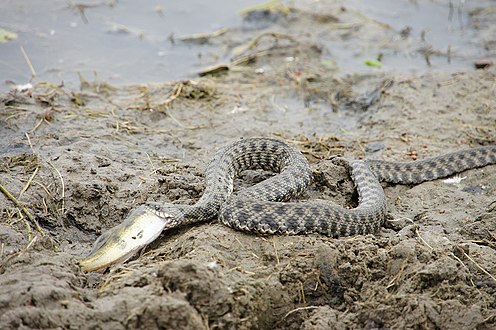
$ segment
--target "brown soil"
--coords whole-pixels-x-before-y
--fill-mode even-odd
[[[344,169],[326,160],[335,155],[396,160],[419,159],[466,147],[496,143],[496,70],[459,73],[434,72],[420,76],[381,72],[365,75],[335,76],[321,60],[321,50],[313,38],[301,31],[291,43],[274,43],[269,54],[221,75],[189,81],[115,88],[103,82],[82,83],[79,92],[50,84],[38,84],[28,92],[12,92],[1,96],[0,127],[0,183],[26,208],[26,212],[0,193],[0,329],[31,328],[156,329],[333,329],[356,328],[495,329],[496,321],[496,166],[464,172],[460,184],[448,184],[440,180],[413,186],[384,186],[389,202],[389,220],[379,234],[336,239],[316,235],[261,237],[236,231],[212,221],[166,232],[139,256],[107,273],[81,273],[77,261],[87,254],[100,232],[121,222],[129,210],[146,201],[171,201],[194,203],[204,191],[203,166],[217,148],[240,137],[263,136],[280,138],[300,148],[312,163],[316,181],[302,198],[325,198],[342,205],[353,206],[356,201],[352,183]],[[242,177],[239,187],[263,179],[266,173],[250,172]],[[305,16],[287,27],[292,31],[308,26]]]

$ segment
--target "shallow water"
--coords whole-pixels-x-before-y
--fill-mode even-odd
[[[20,45],[24,47],[36,71],[38,80],[48,80],[77,86],[79,82],[78,71],[88,80],[93,79],[93,72],[97,73],[99,78],[117,84],[125,84],[168,81],[187,77],[193,74],[196,66],[201,65],[199,54],[212,52],[211,46],[192,47],[181,43],[172,44],[170,40],[171,35],[177,36],[211,32],[224,27],[239,25],[241,21],[240,10],[256,3],[256,1],[242,0],[230,1],[214,0],[207,3],[199,0],[177,1],[119,1],[112,5],[105,5],[111,2],[76,2],[91,4],[101,3],[102,5],[86,8],[83,14],[71,7],[67,1],[45,1],[35,0],[28,3],[10,0],[0,2],[0,26],[17,33],[19,39],[0,45],[0,75],[2,82],[1,89],[6,89],[5,80],[10,80],[18,84],[28,82],[32,75],[20,50]]]
[[[209,33],[222,28],[242,28],[247,26],[240,13],[242,9],[265,2],[253,0],[218,0],[206,2],[198,0],[176,2],[168,1],[108,1],[84,2],[48,1],[35,0],[27,2],[5,0],[0,3],[0,27],[18,33],[18,39],[0,44],[0,90],[6,90],[13,84],[24,84],[30,81],[47,80],[56,83],[63,82],[70,87],[78,87],[80,72],[87,80],[100,79],[117,85],[166,81],[195,77],[202,67],[230,59],[224,44],[188,44],[170,41],[175,37],[198,33]],[[351,0],[342,3],[349,10],[356,11],[358,19],[373,20],[385,25],[383,40],[356,38],[330,39],[317,35],[324,48],[324,54],[339,67],[342,74],[375,70],[363,64],[364,60],[373,58],[382,54],[384,64],[381,70],[421,73],[433,69],[453,71],[466,71],[472,69],[474,60],[484,55],[484,50],[469,19],[469,9],[486,2],[444,1],[398,1],[394,0],[366,1]],[[451,54],[431,57],[429,66],[419,48],[424,47]],[[37,76],[32,80],[31,72],[21,51],[23,45]],[[407,41],[398,42],[409,29]],[[376,47],[381,41],[386,45],[383,49]],[[287,3],[290,6],[299,6],[301,2]]]
[[[417,73],[423,73],[430,70],[440,70],[452,72],[459,71],[468,71],[473,69],[473,61],[485,55],[484,47],[470,18],[470,11],[480,5],[487,4],[487,1],[447,1],[443,0],[425,1],[406,1],[380,0],[370,1],[350,0],[345,2],[371,19],[389,26],[393,33],[391,37],[385,35],[385,43],[393,46],[383,52],[384,69],[390,69],[402,72]],[[427,63],[421,49],[429,49],[435,53],[443,53],[430,58],[430,63]],[[404,43],[403,47],[394,47],[401,39]]]

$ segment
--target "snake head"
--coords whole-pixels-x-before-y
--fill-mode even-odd
[[[156,239],[167,225],[169,218],[164,214],[159,214],[157,211],[158,205],[152,204],[148,204],[140,206],[132,211],[122,223],[110,229],[99,237],[96,241],[93,249],[87,257],[80,261],[82,271],[87,272],[94,271],[109,267],[117,263],[123,263],[144,247]]]

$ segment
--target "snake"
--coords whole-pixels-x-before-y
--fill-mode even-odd
[[[148,202],[134,209],[122,223],[102,234],[95,243],[93,251],[79,263],[84,271],[97,270],[126,260],[159,236],[163,230],[218,218],[221,223],[234,229],[266,235],[275,234],[309,234],[314,233],[332,237],[339,237],[375,233],[382,227],[387,215],[387,201],[381,182],[412,185],[445,177],[468,170],[496,163],[496,145],[482,146],[453,152],[438,156],[410,162],[399,162],[380,160],[351,160],[338,159],[349,171],[358,193],[358,205],[354,208],[346,208],[324,200],[290,201],[307,190],[313,179],[311,167],[307,159],[298,149],[280,140],[269,138],[249,138],[236,141],[218,150],[205,168],[205,189],[199,200],[192,205],[152,202]],[[234,192],[234,182],[244,170],[265,169],[277,174],[250,187]]]

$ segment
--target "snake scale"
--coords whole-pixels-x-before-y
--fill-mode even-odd
[[[386,199],[380,181],[404,184],[415,184],[444,177],[467,170],[496,163],[496,144],[468,149],[418,161],[404,163],[373,160],[343,162],[349,168],[359,196],[359,202],[356,208],[348,209],[323,200],[316,200],[301,202],[288,201],[306,190],[312,179],[312,172],[306,158],[295,148],[281,141],[268,138],[249,138],[234,142],[219,150],[207,165],[205,173],[206,187],[202,196],[194,205],[149,202],[140,206],[131,212],[124,222],[106,232],[97,239],[94,249],[80,264],[85,271],[92,271],[125,260],[158,237],[163,230],[190,223],[210,220],[218,217],[222,223],[236,229],[264,234],[302,234],[317,233],[333,237],[373,233],[379,230],[386,218]],[[241,172],[249,169],[261,169],[273,171],[277,174],[246,189],[233,193],[234,182]]]
[[[307,160],[297,149],[279,140],[264,138],[251,138],[237,141],[223,148],[217,152],[206,168],[206,188],[200,200],[194,205],[182,205],[150,203],[146,204],[158,217],[169,218],[171,228],[186,223],[208,220],[218,216],[223,224],[237,229],[265,234],[296,234],[317,233],[334,237],[373,233],[381,227],[386,215],[386,199],[380,181],[405,184],[416,184],[426,181],[448,176],[466,170],[496,163],[496,145],[474,148],[409,163],[390,162],[378,160],[354,161],[350,162],[351,176],[357,187],[359,198],[359,205],[353,209],[347,209],[321,200],[305,202],[285,202],[305,191],[312,179],[312,173]],[[257,168],[280,173],[236,194],[232,194],[234,179],[244,170]]]

